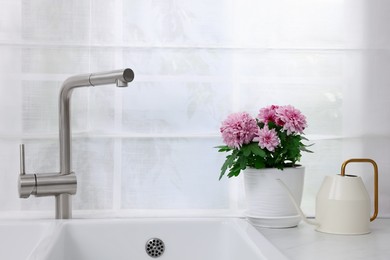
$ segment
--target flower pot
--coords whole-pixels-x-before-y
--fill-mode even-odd
[[[253,225],[257,226],[275,228],[285,228],[297,226],[301,219],[290,199],[286,191],[276,179],[281,179],[288,187],[292,193],[296,201],[300,204],[302,197],[304,178],[304,167],[288,167],[283,170],[275,169],[277,168],[259,169],[247,168],[244,172],[244,178],[247,208],[245,214],[248,219]]]

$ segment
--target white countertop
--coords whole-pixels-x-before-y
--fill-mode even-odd
[[[390,219],[377,219],[371,223],[371,233],[364,235],[352,236],[327,234],[315,231],[314,227],[302,222],[296,228],[278,229],[256,228],[290,259],[303,260],[320,260],[324,259],[329,260],[352,260],[361,259],[370,260],[377,259],[390,260]]]

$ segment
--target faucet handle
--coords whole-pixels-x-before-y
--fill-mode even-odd
[[[26,174],[25,171],[25,157],[24,144],[20,144],[20,174],[18,180],[18,187],[19,197],[22,198],[27,198],[31,195],[36,195],[36,175],[34,174]]]
[[[25,155],[24,144],[20,144],[20,171],[20,175],[25,175]]]

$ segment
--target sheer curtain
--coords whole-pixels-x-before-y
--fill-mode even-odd
[[[390,3],[378,0],[302,0],[298,1],[220,0],[215,1],[143,0],[42,0],[36,1],[0,0],[0,210],[2,214],[14,215],[36,212],[44,214],[53,210],[54,199],[48,198],[18,199],[16,186],[19,163],[18,143],[26,143],[26,167],[28,172],[55,172],[59,170],[57,101],[60,84],[70,75],[131,67],[135,72],[135,80],[124,90],[109,86],[75,90],[72,99],[73,165],[79,183],[73,206],[79,212],[108,212],[112,214],[190,212],[236,214],[245,207],[242,178],[218,180],[220,167],[225,159],[213,147],[222,143],[219,134],[220,123],[230,112],[247,111],[256,116],[259,108],[271,104],[293,104],[307,116],[309,125],[306,134],[314,144],[314,154],[305,154],[302,161],[306,168],[306,174],[303,209],[313,215],[315,196],[324,176],[339,173],[341,162],[352,157],[370,157],[378,162],[380,171],[380,216],[390,216],[389,151],[390,111],[387,100],[389,96],[390,41],[389,20]],[[370,192],[373,185],[369,167],[350,167],[354,172],[362,175]]]

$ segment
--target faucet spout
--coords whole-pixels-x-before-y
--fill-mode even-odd
[[[65,175],[71,173],[71,137],[70,114],[70,100],[73,89],[81,87],[99,86],[100,85],[115,84],[122,87],[125,86],[134,79],[134,73],[131,69],[127,68],[125,69],[106,72],[87,74],[73,76],[67,79],[63,84],[60,92],[59,101],[59,120],[60,158],[60,174]]]
[[[131,82],[134,78],[134,72],[130,69],[129,68],[122,70],[105,72],[99,73],[94,73],[90,75],[89,80],[90,84],[93,86],[109,84],[117,84],[118,87],[127,87],[127,83]]]

